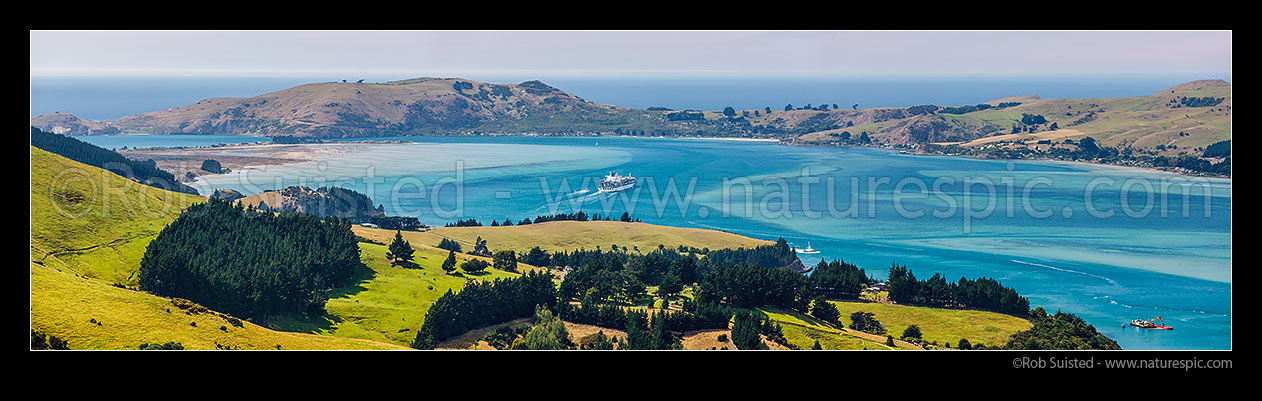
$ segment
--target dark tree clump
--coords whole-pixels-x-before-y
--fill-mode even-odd
[[[362,265],[359,258],[358,240],[347,222],[334,218],[325,222],[312,215],[291,212],[278,215],[251,209],[213,198],[204,203],[192,206],[159,233],[149,245],[141,261],[138,281],[141,289],[163,296],[183,298],[216,310],[243,317],[262,317],[320,310],[330,289],[345,285]]]

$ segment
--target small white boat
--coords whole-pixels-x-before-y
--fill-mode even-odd
[[[821,252],[812,248],[809,242],[808,243],[808,247],[804,248],[794,248],[794,249],[796,253],[805,254],[817,254]]]

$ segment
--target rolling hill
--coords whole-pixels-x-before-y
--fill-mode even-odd
[[[1151,151],[1154,155],[1173,156],[1184,154],[1199,154],[1196,150],[1231,138],[1231,84],[1221,80],[1202,80],[1181,84],[1148,96],[1119,98],[1071,99],[1042,99],[1028,96],[1003,99],[989,102],[994,105],[1002,101],[1021,102],[1016,105],[954,114],[941,107],[922,106],[915,115],[886,119],[853,117],[855,111],[796,111],[792,113],[811,113],[815,119],[827,120],[829,128],[802,135],[791,141],[802,144],[844,144],[843,137],[860,135],[866,131],[874,143],[898,146],[916,146],[928,144],[974,146],[1003,142],[1014,142],[1032,145],[1049,145],[1053,141],[1091,137],[1104,146]],[[1026,115],[1042,117],[1025,119]]]
[[[79,163],[31,146],[31,261],[56,269],[107,283],[132,286],[146,245],[185,208],[206,199],[198,196],[162,190],[137,183],[105,170]]]
[[[146,247],[183,209],[205,198],[148,187],[101,169],[72,161],[31,146],[31,329],[65,340],[71,349],[135,349],[143,343],[179,342],[187,349],[401,349],[405,347],[380,342],[275,331],[213,311],[187,312],[170,299],[134,290],[136,274]]]
[[[248,98],[212,98],[191,105],[127,116],[111,121],[95,122],[60,113],[31,117],[31,125],[54,132],[77,134],[169,134],[173,133],[314,137],[322,138],[413,135],[439,135],[475,132],[504,133],[577,133],[607,131],[611,129],[654,126],[658,119],[643,111],[589,102],[538,81],[529,81],[518,84],[490,84],[455,78],[418,78],[384,83],[313,83]]]
[[[1230,138],[1231,83],[1220,80],[1201,80],[1181,84],[1148,96],[1121,98],[1070,99],[1042,99],[1035,95],[1017,95],[976,105],[947,106],[935,105],[857,109],[741,110],[731,117],[715,111],[640,110],[590,102],[536,80],[513,84],[492,84],[457,78],[419,78],[380,83],[317,82],[253,97],[207,99],[192,105],[132,115],[109,121],[87,121],[62,112],[30,117],[31,125],[47,131],[78,135],[115,134],[217,134],[330,138],[421,135],[504,134],[679,136],[753,137],[781,138],[792,144],[854,144],[864,132],[875,145],[914,147],[930,144],[987,145],[974,141],[1000,137],[999,141],[1037,141],[1091,136],[1106,146],[1131,147],[1170,157],[1184,154]],[[1043,117],[1039,123],[1023,119],[1026,115]]]

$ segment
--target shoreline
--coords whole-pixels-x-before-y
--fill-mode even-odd
[[[980,160],[1010,161],[1014,162],[1021,161],[1068,163],[1085,164],[1098,167],[1105,167],[1121,169],[1133,169],[1156,173],[1173,174],[1183,177],[1194,178],[1216,179],[1231,182],[1231,176],[1227,176],[1212,174],[1182,172],[1153,167],[1126,165],[1080,160],[1066,160],[1050,158],[1035,158],[1015,159],[980,157],[981,156],[935,153],[931,153],[895,147],[871,146],[829,145],[802,143],[790,143],[782,142],[781,145],[790,146],[827,147],[846,148],[862,148],[892,151],[904,151],[906,155],[921,156],[950,157]]]
[[[338,140],[316,143],[280,144],[272,142],[180,147],[140,147],[118,151],[125,156],[135,155],[155,159],[161,168],[171,167],[181,172],[192,171],[197,175],[212,174],[198,171],[198,166],[187,167],[200,162],[201,155],[222,157],[226,160],[215,159],[227,168],[235,170],[255,167],[281,165],[319,160],[303,152],[274,152],[276,148],[325,145],[338,146],[425,143],[408,140]],[[656,139],[674,139],[706,141],[757,142],[773,142],[787,146],[798,146],[877,149],[891,151],[904,151],[911,155],[920,156],[953,157],[982,160],[1025,161],[1084,164],[1089,166],[1123,169],[1134,169],[1152,173],[1174,174],[1183,177],[1213,179],[1231,183],[1231,176],[1180,171],[1154,167],[1127,165],[1080,160],[1066,160],[1051,158],[1006,159],[954,154],[931,153],[895,147],[875,146],[828,145],[788,142],[774,138],[712,137],[687,137],[607,135],[594,137]],[[255,150],[271,154],[255,155],[227,155],[215,152],[248,151]],[[461,135],[471,137],[478,135]]]
[[[959,157],[980,160],[1023,161],[1048,162],[1055,163],[1084,164],[1096,167],[1104,167],[1125,170],[1138,170],[1151,173],[1173,174],[1182,177],[1192,178],[1215,179],[1230,182],[1232,177],[1227,176],[1181,172],[1154,167],[1123,165],[1091,161],[1075,160],[1065,160],[1049,158],[1009,159],[980,157],[963,155],[952,155],[916,152],[911,154],[919,156],[928,156]]]
[[[775,138],[757,138],[735,137],[678,137],[656,136],[637,136],[615,135],[602,136],[604,137],[627,138],[656,139],[674,139],[697,140],[716,140],[725,141],[748,142],[774,142],[778,143],[782,140]]]

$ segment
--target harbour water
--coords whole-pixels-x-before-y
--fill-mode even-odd
[[[576,210],[618,217],[625,211],[647,223],[716,229],[769,240],[781,237],[803,248],[808,243],[821,253],[801,256],[806,264],[839,258],[858,265],[877,278],[884,278],[891,263],[906,265],[922,278],[940,272],[948,279],[992,277],[1016,289],[1036,306],[1075,313],[1127,349],[1231,349],[1231,181],[1223,179],[1196,179],[1146,170],[1065,162],[988,160],[910,155],[877,149],[782,146],[772,142],[673,139],[562,137],[412,137],[413,144],[358,145],[354,152],[333,153],[319,161],[245,169],[226,175],[207,176],[193,185],[204,192],[227,187],[250,194],[291,185],[342,185],[367,193],[390,214],[414,216],[431,226],[471,217],[486,223]],[[635,190],[611,194],[596,194],[596,184],[609,170],[639,178]],[[1131,319],[1160,317],[1176,330],[1146,330],[1126,325]],[[113,146],[152,146],[174,138],[137,138],[125,145],[117,136]],[[106,137],[79,137],[95,144]]]

